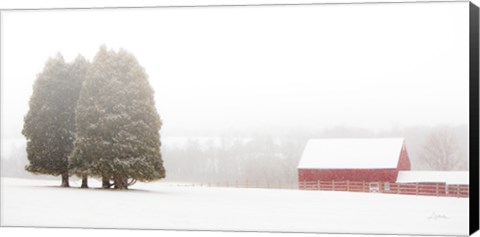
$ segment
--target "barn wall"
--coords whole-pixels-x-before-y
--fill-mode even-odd
[[[400,155],[399,161],[397,166],[398,168],[398,170],[411,170],[411,163],[409,159],[408,153],[405,147],[405,145],[403,145],[401,150]]]
[[[329,170],[307,169],[299,169],[299,181],[333,181],[354,181],[363,182],[361,181],[370,182],[388,182],[392,183],[396,182],[396,179],[399,172],[395,169],[333,169]]]

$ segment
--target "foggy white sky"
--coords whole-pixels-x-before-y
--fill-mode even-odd
[[[19,137],[36,73],[41,72],[48,57],[61,52],[69,62],[79,53],[91,60],[101,44],[117,49],[121,46],[134,54],[148,73],[150,82],[155,90],[157,107],[164,124],[162,130],[167,134],[180,130],[215,129],[222,130],[272,126],[290,128],[294,127],[323,128],[341,125],[377,129],[386,129],[396,126],[451,124],[455,125],[468,123],[468,13],[468,2],[456,3],[337,5],[273,7],[235,7],[91,10],[21,11],[3,12],[1,37],[2,77],[1,93],[2,105],[2,138]]]

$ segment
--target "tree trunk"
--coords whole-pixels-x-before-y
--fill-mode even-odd
[[[120,177],[115,177],[114,181],[115,187],[113,188],[118,189],[128,189],[128,178]]]
[[[62,179],[61,187],[70,187],[69,184],[69,176],[67,171],[66,173],[64,173],[61,175]]]
[[[110,180],[108,178],[104,177],[102,177],[102,188],[107,189],[109,189],[111,185],[110,182]]]
[[[88,177],[87,175],[83,175],[82,177],[82,181],[81,188],[88,188]]]

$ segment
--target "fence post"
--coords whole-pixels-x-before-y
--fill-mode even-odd
[[[335,188],[335,182],[336,181],[332,180],[332,190],[335,191],[336,191]]]
[[[397,183],[396,185],[397,187],[397,194],[400,194],[401,193],[400,190],[401,185]]]
[[[437,182],[436,187],[436,195],[438,198],[439,194],[439,185]]]
[[[365,192],[365,181],[363,181],[362,184],[362,192]]]
[[[419,189],[419,184],[417,181],[416,186],[416,194],[418,197]]]
[[[457,185],[457,197],[460,197],[460,185]]]

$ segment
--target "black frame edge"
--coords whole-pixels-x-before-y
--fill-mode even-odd
[[[470,112],[469,123],[470,128],[469,131],[469,162],[470,170],[469,174],[470,190],[469,206],[470,210],[469,217],[469,231],[470,235],[479,230],[479,151],[479,8],[471,2],[469,4],[469,94],[470,103],[469,108]]]

